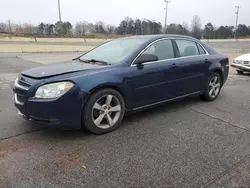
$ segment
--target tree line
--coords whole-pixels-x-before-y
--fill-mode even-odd
[[[167,32],[161,23],[153,20],[145,19],[134,19],[127,17],[122,20],[118,26],[106,24],[101,21],[95,23],[91,23],[84,21],[78,22],[74,25],[69,22],[63,22],[59,21],[53,24],[51,23],[46,23],[42,22],[36,26],[32,24],[28,23],[20,24],[16,24],[9,21],[6,23],[0,23],[0,33],[6,33],[14,35],[29,36],[36,36],[67,37],[93,37],[98,34],[107,35],[142,35],[157,34],[161,34],[166,32],[170,34],[180,34],[192,36],[199,39],[203,38],[206,39],[226,39],[234,37],[235,30],[235,26],[222,26],[216,27],[211,23],[207,23],[203,29],[202,24],[199,16],[195,15],[192,20],[190,28],[186,22],[180,24],[172,23],[167,26]],[[237,27],[237,37],[245,37],[250,36],[250,27],[240,23]]]

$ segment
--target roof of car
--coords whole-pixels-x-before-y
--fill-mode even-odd
[[[134,36],[126,37],[123,39],[134,38],[139,38],[150,39],[148,40],[152,39],[156,39],[167,38],[185,38],[189,39],[198,40],[194,38],[189,36],[184,35],[168,34],[159,34],[157,35],[138,35]]]
[[[119,40],[134,39],[144,39],[148,42],[144,43],[147,45],[147,44],[152,42],[153,41],[164,38],[172,38],[179,39],[177,38],[185,39],[189,39],[195,41],[200,43],[198,44],[202,44],[202,46],[206,49],[209,54],[213,54],[217,53],[213,48],[205,43],[202,42],[195,38],[188,36],[184,35],[170,34],[160,34],[156,35],[139,35],[127,37],[122,38],[118,38],[118,40],[121,39]]]

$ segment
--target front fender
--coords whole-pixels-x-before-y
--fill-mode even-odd
[[[100,88],[108,87],[117,88],[125,97],[126,95],[126,94],[121,73],[118,71],[117,73],[111,72],[113,73],[108,72],[98,73],[94,75],[88,75],[81,77],[75,78],[74,81],[81,89],[83,91],[91,93],[94,91],[95,91]]]

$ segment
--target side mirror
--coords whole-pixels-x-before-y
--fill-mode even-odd
[[[158,57],[156,55],[150,54],[143,54],[139,56],[134,63],[135,64],[140,64],[148,62],[158,61]]]

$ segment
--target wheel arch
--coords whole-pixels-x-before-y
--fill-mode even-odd
[[[101,90],[106,89],[111,89],[115,90],[120,93],[124,100],[125,106],[125,110],[127,110],[128,103],[126,95],[123,89],[117,85],[115,84],[106,84],[104,85],[100,85],[96,87],[91,89],[89,92],[90,93],[86,101],[88,101],[93,94]]]
[[[112,89],[116,90],[124,97],[125,97],[125,93],[124,92],[119,86],[110,84],[111,85],[107,84],[109,85],[104,85],[98,86],[90,90],[90,95],[91,95],[96,92],[103,89]]]
[[[222,70],[221,71],[218,67],[216,70],[215,68],[212,72],[218,73],[220,75],[222,83],[224,84],[224,78]]]

